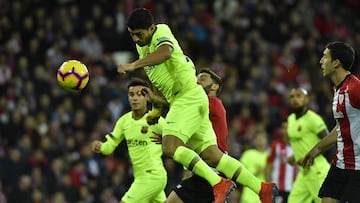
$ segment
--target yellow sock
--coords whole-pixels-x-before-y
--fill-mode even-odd
[[[246,169],[244,165],[242,164],[237,160],[225,154],[221,157],[221,158],[216,168],[218,170],[224,174],[226,175],[226,177],[231,179],[237,182],[238,183],[248,187],[252,190],[257,194],[258,194],[261,188],[261,181]]]
[[[180,163],[185,167],[190,170],[195,174],[205,179],[209,182],[209,184],[213,186],[221,181],[221,177],[216,174],[199,156],[199,155],[192,150],[182,146],[181,146],[176,149],[173,159],[177,162]]]

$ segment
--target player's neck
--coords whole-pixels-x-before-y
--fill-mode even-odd
[[[132,113],[132,117],[134,120],[138,120],[142,118],[147,111],[147,109],[136,109],[138,110],[133,110]]]
[[[347,77],[347,76],[351,74],[349,71],[347,71],[343,70],[345,71],[340,71],[339,73],[334,75],[331,79],[335,86],[339,86]]]
[[[294,112],[296,116],[296,120],[297,119],[301,117],[305,114],[306,114],[306,113],[308,109],[309,108],[306,107],[299,109]]]
[[[216,98],[216,95],[217,97],[216,92],[212,91],[209,91],[208,94],[208,96],[215,96]]]

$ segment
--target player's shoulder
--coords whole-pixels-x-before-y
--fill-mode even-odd
[[[293,119],[294,121],[296,116],[295,113],[290,113],[292,114],[288,115],[287,120],[289,122],[293,121]]]
[[[125,113],[117,120],[117,124],[118,123],[122,122],[127,121],[132,118],[132,112],[130,111]]]
[[[220,103],[222,103],[220,99],[216,96],[208,96],[208,99],[215,102]]]
[[[170,27],[166,24],[161,23],[163,24],[158,24],[156,25],[157,29],[157,31],[171,31]]]
[[[350,75],[348,79],[346,80],[347,84],[345,85],[349,88],[350,92],[352,90],[357,92],[360,87],[360,82],[359,78],[354,75]]]
[[[161,125],[162,126],[166,124],[166,123],[165,119],[161,116],[158,121],[158,125]]]
[[[121,119],[126,119],[124,120],[132,119],[132,111],[131,111],[124,113],[121,117]]]
[[[318,113],[311,109],[308,109],[307,113],[306,114],[306,118],[310,120],[314,118],[317,118],[322,120],[322,118]]]
[[[164,24],[156,24],[157,28],[153,36],[154,41],[153,39],[152,43],[156,46],[160,46],[158,45],[163,44],[165,43],[171,45],[173,44],[174,38],[172,33],[168,25]]]
[[[248,148],[250,149],[245,150],[242,155],[244,157],[252,157],[256,155],[257,154],[257,150],[253,148]]]
[[[325,123],[321,115],[314,111],[315,110],[310,109],[309,108],[304,116],[304,118],[308,124],[323,125],[325,125]]]
[[[170,27],[166,24],[157,24],[156,26],[156,30],[154,34],[154,36],[159,37],[160,37],[163,36],[161,37],[172,35],[172,33]]]
[[[308,109],[306,113],[306,115],[313,116],[317,116],[318,115],[314,110],[310,109]]]
[[[359,77],[353,74],[350,74],[349,79],[352,81],[356,81],[354,82],[360,83],[360,81]]]
[[[221,99],[216,96],[208,96],[208,99],[210,104],[219,106],[223,106]]]

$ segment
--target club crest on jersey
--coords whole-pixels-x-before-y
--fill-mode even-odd
[[[148,131],[148,126],[142,126],[141,131],[141,133],[146,134]]]
[[[344,101],[344,96],[345,98],[344,94],[339,94],[339,98],[338,96],[339,100],[339,102],[341,105]]]
[[[297,130],[299,133],[302,129],[302,126],[298,126]]]

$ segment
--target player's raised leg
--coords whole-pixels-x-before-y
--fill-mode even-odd
[[[168,157],[172,157],[176,162],[180,163],[189,170],[208,181],[210,185],[217,189],[216,190],[214,201],[216,203],[224,202],[228,197],[235,187],[236,185],[230,180],[221,177],[212,170],[200,157],[197,153],[190,149],[184,146],[182,140],[175,136],[169,135],[163,136],[163,154]]]

